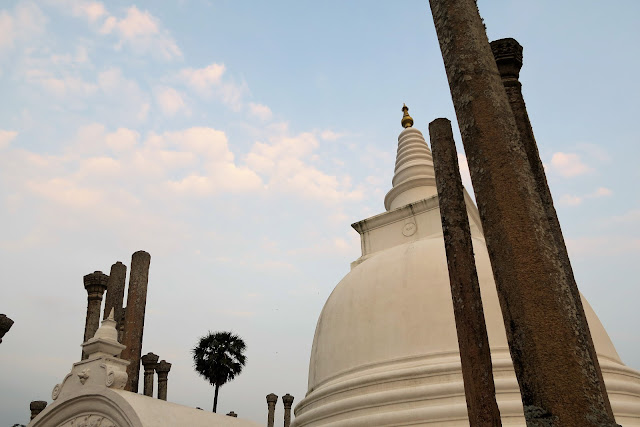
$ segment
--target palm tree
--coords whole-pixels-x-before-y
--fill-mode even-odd
[[[213,412],[216,413],[219,387],[236,377],[242,370],[246,362],[246,358],[243,353],[246,348],[244,341],[238,336],[230,332],[220,332],[210,333],[200,338],[198,345],[192,349],[192,353],[194,361],[194,368],[196,372],[210,382],[215,388],[213,406]]]

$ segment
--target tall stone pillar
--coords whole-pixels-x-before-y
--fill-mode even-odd
[[[146,301],[150,260],[150,255],[144,251],[138,251],[132,255],[130,276],[125,317],[125,324],[122,345],[123,343],[126,347],[122,354],[122,358],[131,362],[127,369],[128,380],[125,390],[134,392],[138,391],[140,363],[143,336]]]
[[[284,405],[284,427],[290,427],[291,421],[291,409],[294,399],[294,397],[287,393],[286,395],[282,396],[282,400]]]
[[[127,267],[121,262],[119,261],[111,266],[109,277],[107,284],[107,291],[105,299],[105,303],[103,319],[107,319],[112,308],[114,309],[114,317],[117,323],[116,329],[119,330],[121,325],[124,311],[123,305]]]
[[[576,298],[577,292],[563,267],[529,163],[485,31],[475,0],[429,0],[465,150],[496,284],[511,354],[522,397],[525,417],[529,426],[616,426],[607,396],[603,394],[597,363],[594,359],[584,315]]]
[[[48,402],[44,401],[32,401],[30,404],[30,410],[31,414],[30,416],[30,420],[32,420],[39,415],[39,413],[43,411],[46,407]]]
[[[429,130],[443,233],[460,355],[467,409],[470,425],[477,427],[483,426],[492,427],[501,426],[500,412],[496,400],[491,357],[477,272],[468,217],[451,124],[448,119],[441,118],[429,123]]]
[[[0,343],[1,343],[4,336],[10,329],[14,323],[15,322],[4,314],[0,314]]]
[[[167,398],[168,374],[171,368],[172,364],[165,361],[166,360],[162,360],[157,363],[155,367],[158,377],[158,399],[165,400],[166,402]]]
[[[275,406],[277,402],[278,398],[278,396],[273,393],[271,393],[266,396],[266,398],[268,406],[268,416],[267,427],[272,427],[274,426],[275,414]]]
[[[144,380],[143,391],[144,395],[152,397],[153,395],[153,387],[155,371],[159,356],[151,352],[141,357],[142,364],[144,369]]]
[[[522,93],[522,85],[519,79],[519,73],[523,64],[523,48],[514,38],[506,38],[491,42],[490,44],[510,106],[514,116],[524,150],[535,181],[536,189],[541,199],[549,225],[552,234],[558,251],[558,256],[569,281],[578,312],[584,313],[583,307],[562,232],[544,170]],[[588,343],[589,356],[594,363],[603,395],[608,402],[608,396],[590,332],[586,336]],[[584,329],[589,332],[589,326],[585,321]]]
[[[94,271],[96,272],[84,276],[83,280],[88,296],[88,301],[86,319],[83,342],[87,341],[94,336],[99,326],[101,306],[103,295],[107,288],[107,284],[109,277],[100,271]],[[84,351],[82,354],[82,360],[87,359]]]

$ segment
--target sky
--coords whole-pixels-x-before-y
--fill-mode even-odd
[[[428,141],[428,123],[438,117],[456,118],[427,1],[261,1],[187,0],[177,1],[5,0],[0,6],[0,219],[0,310],[16,322],[0,344],[0,425],[27,424],[30,400],[50,400],[51,390],[79,359],[86,309],[82,276],[120,261],[129,266],[132,252],[145,249],[151,256],[143,353],[152,351],[173,364],[169,377],[169,401],[210,410],[214,389],[193,371],[190,350],[207,331],[234,331],[247,343],[247,365],[238,378],[220,389],[219,410],[264,423],[267,393],[291,393],[298,403],[306,393],[308,362],[316,322],[326,298],[360,255],[359,237],[349,224],[385,211],[382,199],[391,186],[403,102]],[[637,25],[640,3],[634,0],[606,2],[478,0],[490,40],[514,36],[524,47],[523,92],[580,289],[598,314],[625,364],[640,370],[640,282],[639,115],[640,29]],[[464,153],[456,126],[454,133],[462,159]],[[470,181],[462,161],[463,178],[471,193]],[[279,401],[276,419],[283,419]]]

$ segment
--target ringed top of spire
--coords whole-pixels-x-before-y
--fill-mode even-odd
[[[413,121],[412,117],[408,114],[408,107],[403,102],[402,112],[403,110],[403,116],[401,120],[401,124],[403,128],[413,127]]]

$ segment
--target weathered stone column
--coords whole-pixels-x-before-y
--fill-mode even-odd
[[[485,426],[490,427],[501,426],[500,412],[496,401],[491,356],[484,315],[468,217],[453,135],[450,120],[440,117],[429,124],[429,130],[441,218],[458,341],[469,421],[471,426]]]
[[[286,395],[282,396],[282,400],[284,405],[284,427],[290,427],[291,421],[291,409],[294,399],[294,397],[287,393]]]
[[[122,343],[124,335],[125,317],[126,307],[124,307],[121,314],[120,321],[120,322],[117,326],[118,336],[118,340],[121,344]]]
[[[237,414],[233,411],[230,412],[225,415],[232,417],[236,417],[237,419]]]
[[[144,380],[143,391],[144,395],[152,397],[153,395],[153,387],[155,371],[159,356],[151,352],[141,357],[142,364],[144,368]]]
[[[30,410],[31,414],[30,416],[30,420],[32,420],[39,415],[39,413],[43,411],[46,407],[48,402],[44,401],[32,401],[30,404]]]
[[[123,305],[127,267],[121,262],[119,261],[114,264],[111,267],[109,278],[107,285],[107,291],[105,299],[105,303],[103,319],[107,318],[112,308],[114,308],[114,317],[117,323],[116,329],[119,330],[122,322],[124,310]]]
[[[96,272],[84,276],[83,280],[88,296],[88,301],[86,319],[83,342],[87,341],[94,336],[99,326],[100,320],[100,314],[103,295],[107,287],[108,276],[99,271],[94,271]],[[82,360],[87,359],[84,351],[82,354]]]
[[[535,180],[537,191],[542,201],[552,234],[558,251],[558,255],[569,280],[572,284],[571,289],[575,292],[574,296],[579,313],[584,312],[568,253],[544,170],[522,93],[522,86],[519,80],[519,73],[523,64],[522,46],[513,38],[506,38],[491,42],[490,44],[516,123],[527,158],[529,164]],[[589,350],[594,352],[589,355],[597,366],[596,370],[600,378],[600,383],[603,395],[608,399],[607,393],[590,332],[587,337],[590,341]],[[584,329],[589,330],[589,325],[585,322]]]
[[[171,368],[172,364],[165,361],[166,360],[162,360],[157,363],[155,367],[158,377],[158,399],[167,400],[168,374]]]
[[[558,256],[558,252],[534,178],[476,5],[475,0],[429,0],[465,150],[497,288],[511,354],[522,397],[527,426],[616,426],[607,397],[603,393],[597,364],[594,359],[584,315],[576,298],[577,294]]]
[[[278,396],[273,393],[271,393],[266,396],[266,398],[268,406],[268,414],[267,427],[273,427],[274,425],[275,413],[275,406],[277,402],[278,398]]]
[[[122,358],[131,362],[127,369],[128,380],[125,390],[134,392],[138,391],[140,363],[143,336],[146,301],[150,260],[150,255],[144,251],[138,251],[132,255],[130,276],[125,317],[125,324],[122,345],[123,343],[126,347],[122,354]]]
[[[1,343],[4,336],[10,329],[14,323],[15,322],[4,314],[0,314],[0,343]]]

